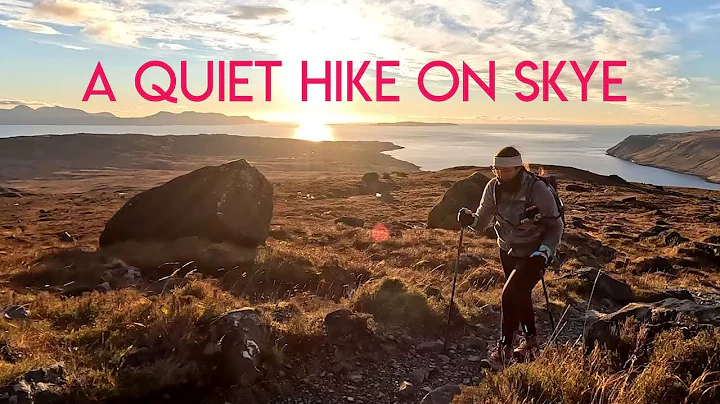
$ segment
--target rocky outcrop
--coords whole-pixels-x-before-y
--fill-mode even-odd
[[[594,268],[584,268],[575,273],[565,275],[560,279],[576,278],[581,279],[583,283],[583,289],[590,293],[594,286],[593,298],[601,299],[606,298],[621,303],[627,303],[633,301],[633,292],[631,287],[624,282],[614,279],[603,271],[598,275],[598,269]]]
[[[451,230],[459,230],[460,226],[457,220],[457,214],[460,209],[464,207],[475,211],[479,205],[484,189],[490,179],[479,172],[475,172],[474,174],[453,184],[445,193],[440,201],[433,207],[428,216],[428,228],[439,228]],[[480,231],[485,229],[476,229]]]
[[[61,363],[50,366],[32,370],[15,379],[0,389],[0,403],[30,404],[37,403],[57,403],[62,402],[58,393],[59,386],[66,384],[66,376],[64,367]]]
[[[273,212],[273,188],[270,182],[254,167],[243,159],[219,166],[208,166],[174,179],[163,185],[138,194],[126,203],[108,222],[100,237],[100,246],[104,247],[125,241],[170,240],[186,237],[197,237],[216,242],[229,242],[248,247],[254,247],[264,243],[269,233],[269,225]]]
[[[268,325],[260,310],[253,308],[244,308],[225,313],[213,321],[208,330],[206,343],[203,352],[204,358],[203,362],[211,364],[215,367],[226,383],[243,386],[250,386],[260,378],[262,373],[262,365],[270,350]]]
[[[620,331],[626,319],[632,316],[638,322],[652,325],[673,324],[682,324],[686,319],[698,324],[720,326],[720,305],[702,305],[689,300],[684,300],[669,298],[653,303],[632,303],[613,313],[599,315],[588,328],[585,344],[587,348],[592,349],[596,343],[612,350],[616,349],[620,341]]]

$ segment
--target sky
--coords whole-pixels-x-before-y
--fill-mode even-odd
[[[91,112],[111,112],[119,116],[145,116],[161,111],[194,111],[244,115],[272,121],[351,122],[417,121],[469,123],[650,124],[720,126],[720,0],[454,0],[318,0],[262,1],[213,0],[193,1],[145,0],[75,1],[63,0],[0,0],[0,108],[58,106],[82,109]],[[323,85],[310,84],[308,101],[302,101],[302,61],[307,61],[309,77],[323,77],[325,61],[353,61],[355,69],[364,61],[371,62],[360,82],[373,100],[365,101],[356,90],[353,101],[338,100],[325,101]],[[144,63],[155,60],[167,63],[177,76],[176,103],[147,101],[135,89],[135,75]],[[460,73],[457,93],[441,103],[427,99],[419,89],[418,79],[421,68],[433,61],[446,61]],[[238,95],[253,95],[253,102],[229,102],[227,65],[225,72],[225,101],[219,101],[218,62],[272,60],[283,63],[272,71],[272,101],[265,101],[265,69],[258,67],[237,67],[236,75],[249,81],[235,86]],[[495,97],[494,101],[473,81],[468,82],[469,100],[463,100],[462,66],[464,62],[487,84],[491,60],[495,63]],[[542,99],[542,74],[543,60],[553,69],[562,61],[567,62],[556,81],[568,100],[563,103],[551,88],[547,103]],[[117,101],[95,95],[84,103],[83,96],[100,61]],[[203,102],[190,102],[181,92],[181,61],[187,62],[187,87],[192,94],[201,94],[207,87],[207,61],[213,61],[213,94]],[[429,93],[445,94],[454,85],[448,70],[433,67],[423,79]],[[514,68],[525,60],[537,63],[539,70],[524,69],[523,75],[540,83],[540,96],[530,103],[519,100],[515,93],[531,94],[531,87],[517,79]],[[609,68],[609,77],[622,79],[622,84],[611,84],[609,94],[627,96],[624,102],[603,101],[603,61],[626,61],[626,65]],[[399,66],[382,68],[383,77],[396,80],[383,86],[383,94],[400,97],[398,102],[376,100],[376,61],[399,61]],[[150,94],[153,83],[167,89],[169,78],[160,68],[151,68],[142,77],[143,88]],[[599,62],[588,84],[587,102],[581,100],[582,86],[569,61],[586,73],[594,60]]]

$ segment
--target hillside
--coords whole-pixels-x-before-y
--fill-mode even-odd
[[[402,147],[386,142],[311,142],[293,139],[252,137],[218,134],[157,136],[137,134],[80,134],[17,137],[0,139],[0,181],[31,179],[65,179],[129,175],[138,170],[144,170],[143,178],[155,174],[167,176],[234,159],[241,156],[257,166],[266,176],[316,172],[419,171],[419,167],[381,153]]]
[[[713,182],[720,182],[720,130],[708,130],[706,131],[652,135],[636,135],[630,136],[618,144],[607,150],[607,154],[643,165],[651,166],[699,176]]]
[[[264,245],[252,249],[190,237],[170,242],[125,242],[100,249],[97,242],[108,220],[133,197],[160,182],[185,172],[183,158],[197,164],[198,145],[159,143],[173,151],[174,172],[142,166],[97,174],[87,158],[97,137],[68,136],[80,149],[65,152],[86,164],[65,178],[24,176],[0,184],[0,307],[6,307],[0,321],[0,394],[30,390],[52,402],[83,403],[173,402],[262,404],[329,403],[451,403],[518,403],[526,402],[585,403],[714,403],[719,399],[720,270],[714,245],[720,241],[719,191],[646,186],[567,167],[546,167],[558,180],[560,194],[566,204],[568,224],[559,254],[563,265],[544,274],[558,331],[538,361],[518,364],[492,375],[478,365],[498,336],[503,278],[495,240],[482,233],[464,232],[456,294],[447,350],[443,346],[459,232],[427,227],[428,214],[453,185],[471,177],[492,176],[488,167],[461,167],[435,172],[378,170],[379,181],[389,192],[381,197],[365,188],[366,163],[344,160],[345,170],[305,171],[272,171],[273,207],[270,234]],[[621,320],[617,347],[584,351],[582,333],[604,313],[614,313],[629,304],[634,317]],[[227,313],[250,306],[267,329],[246,342],[247,351],[227,351],[238,335],[218,332]],[[541,286],[532,293],[542,344],[551,341],[549,318]],[[273,139],[255,139],[254,151],[265,141],[275,153],[253,159],[257,167],[269,166],[283,158]],[[645,325],[652,303],[671,305]],[[299,144],[290,150],[318,150],[332,145]],[[673,316],[678,307],[690,307],[691,320]],[[241,148],[223,155],[225,162],[245,156]],[[227,149],[222,140],[213,151],[201,150],[205,157]],[[59,139],[42,137],[28,151]],[[115,162],[134,159],[125,147]],[[0,158],[2,172],[18,164],[5,159]],[[333,154],[352,145],[338,145],[321,153]],[[157,142],[154,138],[137,136],[132,143]],[[390,145],[369,144],[374,153]],[[599,279],[586,268],[603,271]],[[189,197],[204,198],[188,189]]]
[[[143,126],[166,125],[223,125],[256,124],[268,123],[264,121],[255,120],[246,116],[229,116],[217,113],[202,113],[190,111],[186,111],[179,113],[161,112],[145,117],[122,118],[107,112],[99,113],[89,113],[79,109],[59,107],[42,107],[35,109],[23,105],[19,105],[11,109],[0,109],[0,125],[94,125],[98,126],[107,125],[132,125]]]

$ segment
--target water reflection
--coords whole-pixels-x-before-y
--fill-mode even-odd
[[[312,142],[330,141],[334,141],[333,131],[331,127],[321,122],[303,122],[298,125],[294,132],[293,138],[303,140],[314,141]]]

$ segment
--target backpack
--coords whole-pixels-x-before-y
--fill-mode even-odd
[[[545,183],[551,191],[552,194],[556,203],[557,208],[564,227],[566,226],[565,210],[564,204],[559,196],[557,189],[557,180],[551,176],[546,176],[527,170],[526,172],[533,177],[533,182],[528,189],[526,197],[526,209],[533,205],[531,198],[531,196],[535,181],[541,181]],[[502,217],[499,213],[497,207],[497,200],[495,200],[496,210],[495,215]],[[494,189],[495,199],[497,195]],[[496,186],[497,182],[493,185]]]
[[[564,204],[559,196],[557,189],[557,181],[554,177],[550,176],[546,176],[540,175],[536,173],[528,171],[528,173],[532,175],[535,181],[541,181],[545,183],[550,189],[556,203],[559,214],[564,226],[566,226],[565,211]],[[532,206],[531,199],[531,192],[534,185],[534,181],[528,192],[527,200],[529,204],[528,206]]]

